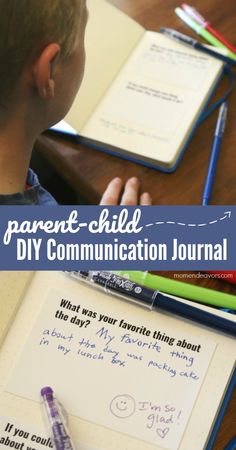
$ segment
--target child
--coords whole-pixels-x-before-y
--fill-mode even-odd
[[[52,196],[40,186],[37,176],[29,169],[30,158],[34,144],[39,134],[63,118],[70,108],[82,81],[85,61],[84,39],[87,17],[86,0],[0,0],[0,104],[0,204],[43,204],[52,205],[57,203]],[[139,181],[135,178],[131,178],[125,185],[121,203],[126,205],[139,203],[145,205],[151,204],[151,199],[149,193],[144,193],[139,197]],[[115,178],[108,186],[100,203],[109,205],[118,204],[123,186],[121,178]]]

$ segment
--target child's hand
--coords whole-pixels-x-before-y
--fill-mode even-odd
[[[125,185],[120,178],[114,178],[108,185],[100,201],[100,205],[118,205],[118,204],[127,206],[132,205],[152,205],[152,200],[150,194],[145,192],[139,195],[140,182],[137,178],[133,177],[128,180]],[[123,187],[124,189],[120,201],[120,197]]]

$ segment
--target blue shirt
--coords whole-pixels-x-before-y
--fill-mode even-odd
[[[0,195],[0,205],[47,205],[49,206],[58,204],[48,191],[46,191],[40,184],[37,175],[30,169],[29,169],[26,182],[30,187],[23,192],[13,194],[5,195]]]

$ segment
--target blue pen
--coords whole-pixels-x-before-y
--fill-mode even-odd
[[[177,41],[187,45],[199,51],[207,54],[230,65],[236,66],[236,61],[213,50],[199,43],[197,40],[190,37],[173,29],[167,28],[163,28],[163,26],[160,30],[160,32],[167,36],[176,40]]]
[[[123,300],[145,307],[151,310],[157,311],[161,309],[166,311],[207,326],[216,328],[218,331],[222,331],[236,336],[236,322],[233,321],[208,311],[201,309],[194,305],[190,305],[185,303],[179,299],[177,300],[157,290],[153,290],[144,286],[138,284],[109,271],[75,271],[73,272],[66,272],[67,275],[78,280],[86,283],[90,286],[99,289],[108,294],[111,294],[118,297]]]
[[[211,192],[215,173],[217,161],[220,149],[222,139],[225,128],[227,113],[227,105],[225,101],[220,108],[216,126],[214,137],[209,165],[203,193],[202,200],[202,205],[204,206],[208,205],[211,196]]]
[[[236,448],[236,436],[234,436],[226,446],[223,450],[235,450]]]
[[[45,387],[41,389],[41,395],[46,416],[47,421],[50,428],[50,433],[54,443],[56,450],[76,450],[70,438],[65,419],[61,406],[55,397],[53,391],[51,387]]]

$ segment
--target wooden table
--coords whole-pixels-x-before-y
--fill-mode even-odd
[[[203,187],[206,174],[217,115],[216,110],[198,129],[190,142],[178,169],[173,174],[167,174],[135,164],[71,142],[58,138],[41,137],[37,145],[37,150],[44,155],[53,167],[73,188],[76,192],[83,193],[86,203],[97,204],[105,188],[111,178],[121,175],[125,181],[131,176],[138,176],[142,182],[142,189],[151,193],[154,204],[200,204]],[[236,156],[236,88],[229,98],[229,111],[226,129],[220,154],[214,184],[211,203],[219,205],[224,204],[236,204],[236,184],[235,180]],[[147,29],[158,31],[161,26],[171,27],[195,37],[194,33],[181,22],[174,12],[174,8],[180,4],[178,0],[108,0],[113,4],[120,8],[139,22]],[[236,45],[236,4],[235,0],[226,0],[226,7],[222,8],[222,0],[195,0],[195,6],[205,17],[210,18],[213,24],[231,41]]]
[[[79,145],[72,141],[46,134],[40,137],[36,146],[36,151],[40,153],[60,176],[80,195],[82,194],[86,202],[92,204],[98,203],[101,196],[110,179],[116,176],[122,176],[125,181],[132,176],[138,176],[142,182],[142,190],[149,191],[152,195],[154,204],[172,205],[179,204],[189,205],[200,204],[202,191],[208,163],[217,115],[216,111],[200,127],[196,132],[176,172],[172,174],[165,174]],[[236,88],[229,98],[229,113],[212,194],[212,205],[235,204],[236,200],[236,184],[235,180],[236,158]],[[162,26],[173,28],[195,37],[193,33],[183,25],[174,13],[174,8],[182,3],[176,0],[108,0],[121,9],[143,25],[146,29],[157,31]],[[226,0],[223,9],[221,0],[195,0],[194,4],[196,8],[218,28],[232,43],[236,44],[236,0]],[[222,450],[229,440],[236,432],[236,389],[235,389],[218,435],[214,450]],[[229,292],[236,294],[236,288],[220,280],[200,279],[193,281],[201,285]]]

